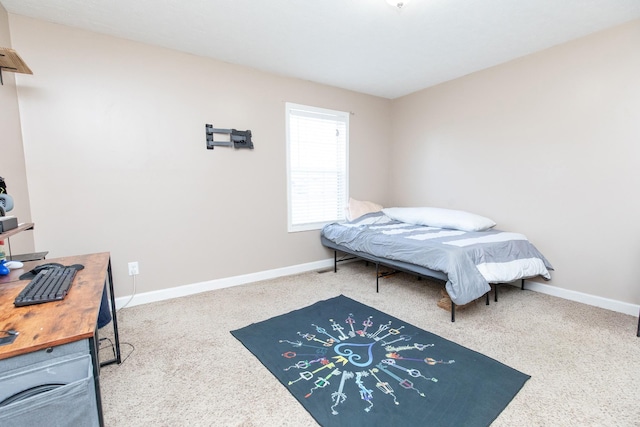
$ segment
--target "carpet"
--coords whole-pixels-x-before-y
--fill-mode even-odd
[[[342,295],[230,332],[290,391],[321,426],[361,426],[384,425],[436,426],[487,426],[499,415],[530,377],[495,360]]]

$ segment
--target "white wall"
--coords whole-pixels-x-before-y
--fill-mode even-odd
[[[502,229],[524,232],[556,267],[551,287],[639,304],[640,240],[637,161],[639,157],[640,67],[640,22],[634,22],[391,101],[303,81],[275,76],[217,61],[12,15],[8,16],[13,44],[36,74],[17,77],[20,115],[1,126],[14,129],[14,143],[20,141],[14,123],[22,122],[36,250],[48,250],[55,256],[108,250],[112,253],[118,295],[131,293],[125,263],[139,260],[138,292],[147,292],[322,260],[329,254],[318,245],[318,232],[287,234],[284,129],[284,103],[288,101],[351,112],[351,196],[390,205],[434,205],[472,211],[494,218]],[[204,150],[204,124],[253,130],[255,151]],[[15,95],[3,95],[1,101],[15,102]],[[26,184],[13,181],[9,185],[26,188]]]
[[[640,21],[633,22],[568,43],[395,100],[392,106],[393,139],[391,169],[393,203],[399,205],[431,205],[471,211],[493,218],[501,229],[523,232],[546,255],[556,269],[551,286],[634,304],[640,303],[640,147]]]
[[[9,21],[13,43],[34,72],[34,76],[18,76],[18,92],[37,250],[49,250],[52,257],[110,250],[114,267],[117,296],[131,294],[131,282],[126,269],[128,261],[139,261],[138,292],[146,292],[324,260],[331,255],[320,245],[318,232],[287,233],[285,146],[285,101],[351,112],[351,194],[356,197],[384,200],[388,190],[387,174],[390,101],[299,80],[276,76],[222,62],[10,14]],[[211,151],[205,149],[205,123],[221,128],[252,129],[255,150],[241,150],[219,147]]]

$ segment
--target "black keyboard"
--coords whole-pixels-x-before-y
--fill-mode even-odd
[[[74,267],[53,267],[47,269],[41,270],[24,288],[14,301],[14,306],[24,306],[43,303],[47,302],[63,300],[66,296],[77,271]]]

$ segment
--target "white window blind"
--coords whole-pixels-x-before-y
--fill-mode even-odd
[[[349,113],[295,104],[286,103],[287,145],[288,209],[288,231],[297,231],[317,229],[330,222],[345,220],[344,209],[346,205],[348,184],[347,180]]]

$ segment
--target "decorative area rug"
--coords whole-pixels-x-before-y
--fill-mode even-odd
[[[322,426],[362,426],[383,425],[441,426],[487,426],[499,415],[530,377],[497,361],[344,296],[342,295],[230,332],[263,363]]]

